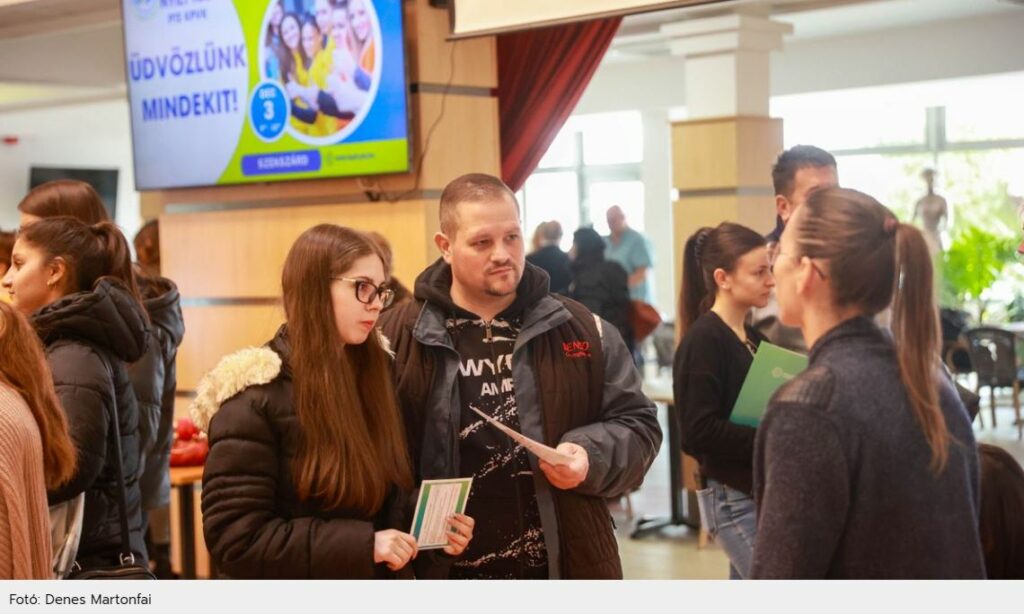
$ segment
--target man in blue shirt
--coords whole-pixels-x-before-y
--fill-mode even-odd
[[[653,294],[647,278],[648,272],[653,266],[652,250],[646,237],[628,226],[625,215],[621,208],[616,205],[608,209],[606,216],[611,235],[605,237],[606,247],[605,257],[622,265],[629,275],[628,282],[631,299],[653,303]]]

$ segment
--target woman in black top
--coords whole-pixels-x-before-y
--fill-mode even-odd
[[[770,271],[765,238],[750,229],[733,223],[724,223],[715,228],[703,228],[689,238],[685,246],[679,318],[683,336],[676,353],[673,370],[675,403],[679,416],[683,449],[699,461],[701,475],[707,486],[697,493],[702,523],[730,558],[730,578],[748,577],[754,538],[756,514],[751,494],[752,464],[755,428],[731,423],[729,418],[762,336],[744,323],[752,307],[765,307],[774,284]]]

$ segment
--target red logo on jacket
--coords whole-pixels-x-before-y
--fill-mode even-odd
[[[574,341],[564,342],[562,344],[564,353],[567,358],[587,358],[591,356],[589,341],[575,340]]]

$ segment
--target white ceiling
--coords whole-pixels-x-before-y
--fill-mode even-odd
[[[40,101],[55,102],[100,96],[121,96],[124,90],[124,66],[119,0],[0,0],[0,110],[30,106]],[[770,13],[774,18],[794,24],[794,33],[788,41],[841,36],[857,33],[1024,11],[1024,0],[720,0],[704,6],[662,11],[630,16],[625,19],[606,59],[607,62],[635,61],[668,54],[667,40],[658,31],[663,24],[736,10]],[[59,61],[39,57],[40,51],[64,49]],[[18,61],[21,57],[36,57],[37,61],[30,63]]]
[[[1024,12],[1024,0],[766,0],[755,2],[744,0],[728,0],[723,2],[702,7],[669,10],[626,17],[612,46],[612,58],[621,61],[668,54],[667,39],[658,31],[662,25],[738,9],[743,10],[767,5],[772,18],[793,24],[795,32],[786,40],[793,41],[844,36],[869,31],[875,31],[921,25],[936,22]]]

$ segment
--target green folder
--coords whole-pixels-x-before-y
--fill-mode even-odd
[[[771,398],[782,385],[806,369],[808,364],[807,356],[780,347],[763,341],[759,346],[730,416],[731,421],[738,424],[756,427],[760,422]]]

